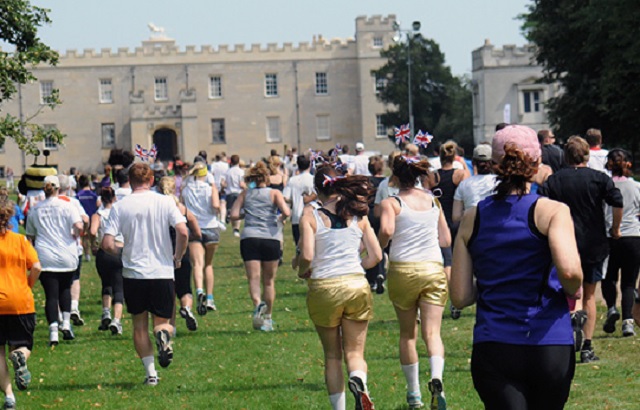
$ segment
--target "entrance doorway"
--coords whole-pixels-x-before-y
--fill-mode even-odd
[[[177,154],[177,135],[175,131],[171,129],[167,128],[160,128],[154,132],[153,137],[153,144],[155,144],[157,149],[157,159],[166,162],[173,161],[174,156]]]

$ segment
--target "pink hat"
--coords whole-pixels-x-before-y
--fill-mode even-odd
[[[540,158],[541,154],[540,144],[538,140],[536,131],[526,126],[518,125],[509,125],[495,133],[492,143],[492,160],[497,163],[500,163],[505,153],[505,144],[510,142],[516,145],[532,158],[532,160],[536,161]]]

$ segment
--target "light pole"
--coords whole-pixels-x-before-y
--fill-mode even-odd
[[[402,33],[406,34],[407,42],[407,55],[408,83],[408,107],[410,131],[411,139],[414,134],[414,121],[412,101],[412,72],[411,65],[412,67],[411,50],[411,41],[415,34],[419,32],[421,25],[420,21],[413,21],[411,29],[402,29],[397,21],[394,21],[392,27],[396,31],[396,35],[393,37],[394,41],[399,42],[402,37]]]

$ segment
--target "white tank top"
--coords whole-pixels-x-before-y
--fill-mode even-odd
[[[327,279],[355,273],[364,273],[359,253],[360,244],[363,234],[358,225],[358,217],[353,217],[348,227],[339,229],[335,229],[327,228],[319,214],[318,209],[314,209],[313,213],[315,217],[317,226],[315,240],[315,255],[311,265],[312,274],[311,279]]]
[[[212,189],[210,185],[203,181],[197,180],[190,180],[182,191],[182,197],[187,208],[195,217],[201,229],[209,229],[217,227],[217,215],[212,203]]]
[[[438,223],[441,210],[432,199],[433,205],[431,209],[426,211],[417,211],[412,209],[399,197],[393,197],[399,200],[401,208],[400,212],[395,219],[395,230],[391,244],[389,258],[390,262],[412,262],[443,261],[441,250],[439,246],[438,229]]]

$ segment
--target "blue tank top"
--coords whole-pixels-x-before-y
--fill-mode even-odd
[[[528,194],[519,199],[517,195],[512,195],[500,201],[491,196],[479,202],[473,233],[468,246],[473,262],[473,267],[478,289],[476,321],[474,329],[474,343],[495,342],[519,345],[570,345],[574,343],[567,301],[552,261],[547,237],[542,235],[534,225],[534,211],[539,195]]]

